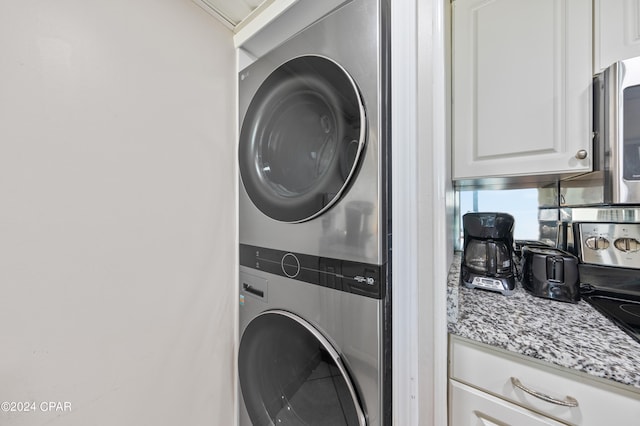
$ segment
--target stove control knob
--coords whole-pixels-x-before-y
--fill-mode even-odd
[[[606,238],[602,237],[597,237],[593,236],[586,239],[585,243],[588,248],[592,250],[604,250],[608,248],[609,248],[610,244],[608,240]]]
[[[615,240],[614,245],[618,250],[625,252],[636,252],[640,250],[640,243],[637,239],[625,237],[626,238],[620,238]]]

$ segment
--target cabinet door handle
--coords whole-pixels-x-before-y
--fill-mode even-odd
[[[518,388],[531,395],[544,401],[558,405],[569,407],[576,407],[579,405],[577,400],[570,396],[566,396],[563,401],[533,390],[526,387],[515,377],[511,377],[511,382],[514,387]]]
[[[587,151],[582,149],[582,150],[577,151],[575,158],[579,160],[583,160],[587,158],[588,157],[588,153]]]

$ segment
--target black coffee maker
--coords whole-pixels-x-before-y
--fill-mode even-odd
[[[516,272],[513,258],[514,250],[513,230],[514,226],[514,219],[511,215],[504,213],[494,213],[481,212],[479,213],[468,213],[463,216],[464,244],[461,268],[461,278],[463,285],[472,288],[479,288],[499,292],[505,295],[511,294],[515,287],[515,278]]]

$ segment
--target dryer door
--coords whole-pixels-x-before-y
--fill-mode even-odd
[[[273,310],[263,313],[250,322],[244,332],[240,343],[238,364],[240,385],[245,405],[253,425],[366,425],[365,416],[357,397],[355,388],[339,355],[323,335],[304,320],[286,311]]]
[[[242,122],[239,145],[239,166],[243,184],[248,195],[257,208],[271,218],[286,222],[300,222],[314,218],[330,208],[343,194],[357,171],[364,148],[366,137],[366,123],[364,106],[356,84],[346,71],[335,62],[321,56],[303,56],[286,62],[269,75],[254,95]]]

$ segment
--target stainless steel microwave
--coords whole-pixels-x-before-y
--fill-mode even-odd
[[[576,205],[617,204],[640,204],[640,57],[616,62],[594,78],[593,89],[594,172],[565,180],[560,183],[560,204],[568,206]]]

